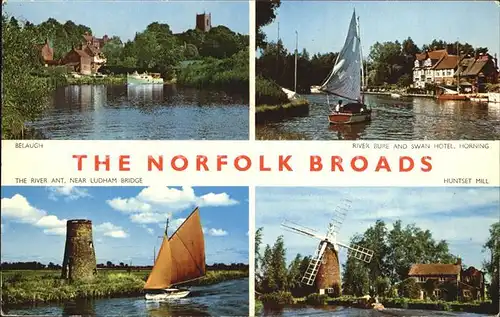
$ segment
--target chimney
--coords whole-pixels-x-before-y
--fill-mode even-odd
[[[458,259],[457,257],[456,265],[460,265],[461,267],[462,263],[462,259],[459,257]]]

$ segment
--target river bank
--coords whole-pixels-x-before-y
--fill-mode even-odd
[[[9,307],[15,307],[25,305],[35,305],[49,303],[55,303],[78,299],[84,299],[129,297],[140,296],[150,271],[144,270],[126,272],[125,270],[99,270],[97,276],[93,281],[69,283],[61,279],[59,270],[45,270],[41,272],[29,270],[23,271],[2,271],[2,305]],[[204,277],[183,286],[213,285],[226,281],[244,278],[248,278],[248,271],[208,271]]]
[[[304,116],[309,113],[309,102],[305,99],[298,99],[291,102],[285,104],[279,105],[257,105],[255,112],[255,122],[258,124],[268,122],[278,121],[282,120],[287,117]]]
[[[415,310],[449,311],[458,312],[466,312],[480,314],[495,314],[491,301],[460,302],[454,301],[455,302],[410,299],[406,298],[383,298],[378,301],[386,308],[391,308]],[[367,309],[366,300],[367,299],[349,296],[344,296],[337,298],[330,298],[324,295],[311,294],[310,296],[298,298],[289,298],[292,300],[286,300],[279,302],[271,302],[266,300],[277,296],[270,296],[266,294],[262,301],[257,298],[255,302],[255,310],[257,314],[266,307],[281,306],[302,306],[306,305],[315,307],[338,306]],[[278,297],[283,300],[283,295]]]

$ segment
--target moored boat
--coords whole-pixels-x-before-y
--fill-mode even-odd
[[[372,110],[367,108],[364,104],[358,103],[351,103],[344,105],[342,111],[337,112],[333,112],[327,116],[330,124],[350,124],[364,122],[371,120],[371,116]]]
[[[173,234],[169,238],[167,233],[168,227],[168,220],[162,243],[151,272],[144,287],[145,295],[145,299],[157,301],[180,299],[189,295],[190,291],[186,289],[177,288],[174,286],[198,279],[204,276],[206,271],[204,237],[200,219],[199,210],[197,207]]]
[[[363,97],[361,93],[361,82],[364,78],[359,26],[355,11],[354,10],[351,20],[344,46],[338,55],[333,68],[331,72],[322,85],[317,88],[320,91],[327,94],[327,103],[329,104],[328,96],[331,95],[351,101],[328,114],[328,120],[330,124],[350,124],[363,122],[371,120],[371,115],[372,111],[363,103]]]
[[[152,84],[163,84],[164,82],[159,73],[149,73],[151,74],[146,73],[140,74],[137,71],[131,74],[127,74],[127,84],[131,85]]]
[[[399,94],[395,93],[391,93],[391,97],[394,98],[399,98],[402,96]]]

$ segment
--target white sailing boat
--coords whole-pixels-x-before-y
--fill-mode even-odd
[[[187,289],[177,288],[174,286],[198,279],[205,275],[206,270],[204,238],[198,208],[196,208],[173,234],[169,238],[167,232],[168,226],[168,222],[160,249],[157,256],[152,270],[148,278],[144,287],[146,300],[166,300],[179,299],[187,296],[191,292]]]
[[[333,68],[328,77],[318,89],[320,91],[327,94],[327,103],[329,104],[328,96],[333,95],[341,98],[335,110],[328,115],[329,124],[348,124],[362,122],[371,120],[371,110],[363,102],[361,91],[361,81],[364,80],[364,74],[360,38],[359,23],[354,10],[351,20],[347,36],[344,45],[337,58]],[[342,99],[346,99],[350,102],[342,106]]]

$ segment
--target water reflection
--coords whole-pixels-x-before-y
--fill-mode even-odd
[[[363,126],[355,125],[348,127],[330,126],[326,120],[329,111],[326,101],[326,97],[321,95],[309,95],[305,96],[310,102],[310,109],[308,117],[296,117],[277,122],[268,123],[263,125],[257,125],[256,134],[258,139],[279,139],[283,137],[296,134],[306,139],[325,140],[345,139],[408,140],[418,139],[443,140],[465,139],[472,140],[488,140],[500,138],[500,105],[475,102],[453,101],[438,101],[432,98],[406,98],[394,99],[389,96],[373,95],[365,95],[365,102],[373,109],[372,120]],[[334,99],[329,102],[334,103]]]
[[[248,140],[248,122],[249,112],[248,101],[245,97],[218,92],[179,88],[174,85],[73,85],[57,89],[54,93],[51,105],[41,119],[29,125],[50,139],[101,139],[105,140],[114,139],[177,139],[182,140],[197,139]]]

